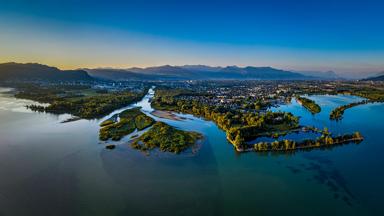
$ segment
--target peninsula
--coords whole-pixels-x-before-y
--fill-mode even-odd
[[[300,104],[308,110],[313,114],[317,114],[317,113],[321,112],[321,107],[314,101],[310,99],[303,97],[297,96],[296,99],[298,102]]]

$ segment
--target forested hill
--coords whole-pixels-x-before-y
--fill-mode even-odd
[[[57,68],[35,63],[19,64],[21,63],[4,63],[0,65],[0,81],[92,81],[93,79],[86,71],[82,70],[61,70]]]

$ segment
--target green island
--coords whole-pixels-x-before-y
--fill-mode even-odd
[[[194,145],[197,141],[203,137],[202,135],[196,132],[179,130],[165,123],[161,122],[156,122],[151,128],[138,138],[134,140],[131,144],[132,148],[147,152],[148,151],[157,148],[164,152],[170,152],[178,154],[179,153]]]
[[[100,124],[99,139],[103,141],[110,139],[117,141],[136,130],[142,130],[154,124],[154,120],[146,115],[140,111],[140,107],[128,109],[118,114],[113,115],[112,117],[104,121]]]
[[[20,87],[15,95],[16,98],[33,100],[42,103],[46,103],[50,104],[46,106],[36,105],[30,105],[26,107],[32,110],[39,112],[44,112],[56,114],[61,114],[68,113],[81,118],[88,119],[100,118],[119,108],[126,106],[141,99],[145,95],[147,90],[145,89],[139,92],[124,91],[116,91],[110,92],[103,90],[94,89],[89,86],[67,86],[63,85],[51,86],[28,85]]]
[[[317,113],[321,112],[321,107],[314,101],[310,99],[303,97],[297,96],[296,99],[298,102],[300,104],[308,110],[313,114],[317,114]]]

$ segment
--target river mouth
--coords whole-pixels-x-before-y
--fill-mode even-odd
[[[0,181],[0,213],[7,215],[154,215],[162,214],[173,215],[194,215],[204,213],[204,215],[247,215],[251,214],[270,215],[292,214],[299,215],[345,215],[380,215],[384,213],[381,207],[381,201],[384,197],[384,174],[381,168],[384,160],[381,154],[384,149],[381,139],[384,106],[380,104],[371,104],[347,110],[343,120],[339,122],[329,122],[329,112],[335,107],[356,100],[342,96],[313,96],[312,99],[322,106],[322,111],[314,116],[293,102],[290,106],[275,108],[291,112],[301,117],[301,123],[322,127],[327,126],[335,133],[350,132],[358,130],[367,138],[360,145],[347,145],[339,148],[276,155],[264,155],[255,153],[237,154],[225,137],[225,133],[213,123],[193,116],[174,113],[185,120],[179,121],[152,116],[149,97],[133,106],[141,106],[144,112],[155,119],[184,130],[190,130],[202,133],[206,137],[197,154],[191,156],[185,155],[161,154],[146,156],[123,142],[112,150],[107,150],[104,145],[99,144],[98,136],[99,124],[102,120],[82,120],[65,123],[59,123],[71,116],[17,111],[25,106],[24,102],[8,96],[0,95],[0,125],[0,148],[2,177]],[[279,208],[274,204],[279,202]],[[301,207],[297,209],[297,202]]]

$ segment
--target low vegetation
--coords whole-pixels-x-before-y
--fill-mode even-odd
[[[347,92],[353,95],[365,98],[371,101],[379,102],[383,102],[384,100],[384,89],[382,88],[375,88],[368,86],[357,87],[355,86],[351,86],[351,87]]]
[[[62,114],[67,113],[85,119],[90,119],[99,118],[106,115],[114,110],[128,105],[141,99],[145,95],[146,91],[136,93],[128,91],[124,91],[112,92],[95,90],[87,86],[69,86],[71,87],[53,86],[43,87],[35,85],[21,88],[19,92],[14,96],[18,98],[27,99],[49,104],[48,106],[34,105],[26,106],[30,109],[34,111],[51,113],[56,114]]]
[[[140,111],[140,108],[132,108],[134,109],[129,109],[122,112],[111,117],[111,118],[104,121],[100,124],[101,127],[99,133],[99,139],[104,141],[110,139],[117,141],[129,134],[135,131],[135,129],[142,130],[150,126],[154,123],[154,120],[146,115]],[[119,122],[117,120],[119,116]]]
[[[143,151],[146,151],[158,148],[160,150],[166,152],[170,152],[178,154],[179,153],[194,145],[198,139],[202,139],[202,135],[196,132],[185,131],[179,130],[165,123],[161,122],[156,122],[152,127],[141,136],[132,142],[131,146],[136,149]]]

